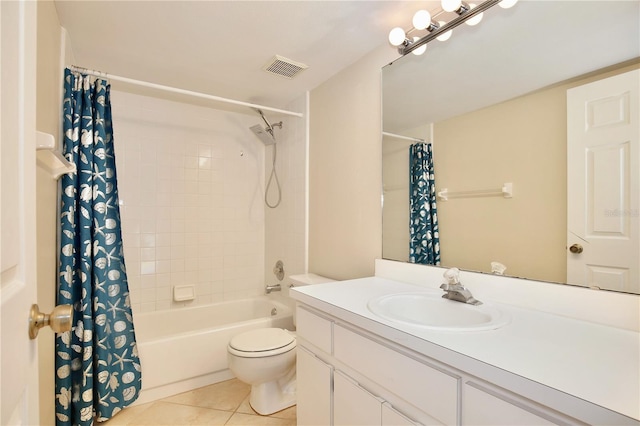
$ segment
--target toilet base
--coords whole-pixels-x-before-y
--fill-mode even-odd
[[[290,407],[296,405],[296,388],[295,367],[287,375],[279,380],[264,383],[260,384],[252,385],[249,402],[254,411],[262,415],[269,415]]]

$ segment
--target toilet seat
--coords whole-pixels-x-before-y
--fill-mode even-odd
[[[264,328],[245,332],[233,337],[229,343],[228,348],[229,353],[240,357],[251,358],[256,358],[274,356],[288,352],[296,347],[296,341],[295,337],[284,329],[274,328]]]

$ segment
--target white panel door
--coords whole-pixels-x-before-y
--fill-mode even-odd
[[[568,168],[568,225],[567,248],[567,283],[630,292],[640,291],[640,122],[639,109],[640,69],[567,90]]]
[[[0,1],[0,99],[0,152],[1,162],[0,185],[1,244],[0,319],[1,358],[0,365],[0,425],[25,424],[39,424],[38,412],[37,343],[28,339],[28,318],[31,304],[36,301],[35,230],[35,115],[36,11],[36,2],[22,1]]]

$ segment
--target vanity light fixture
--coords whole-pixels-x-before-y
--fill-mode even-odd
[[[414,29],[418,30],[422,30],[429,29],[427,30],[432,31],[439,26],[432,21],[431,13],[426,10],[419,10],[414,14],[412,22]]]
[[[424,44],[423,45],[413,50],[412,53],[413,54],[418,56],[423,54],[426,50],[427,46],[428,45]],[[414,43],[418,41],[419,39],[419,37],[413,37],[413,41]]]
[[[438,40],[443,42],[448,40],[451,36],[452,34],[452,30],[450,30],[448,31],[443,33],[437,37],[435,38]],[[439,27],[440,27],[446,24],[446,22],[444,21],[438,21]]]
[[[481,22],[481,21],[483,17],[483,13],[481,13],[467,20],[465,23],[470,26],[474,26]],[[469,3],[470,9],[468,10],[471,10],[478,6],[477,5],[473,3]]]
[[[499,4],[499,6],[505,9],[506,9],[510,8],[516,4],[518,0],[502,0]]]
[[[459,10],[464,7],[464,3],[460,0],[442,0],[441,3],[442,9],[446,12],[458,12],[456,13],[461,14],[464,13]]]
[[[397,47],[400,54],[404,56],[410,52],[420,56],[426,49],[426,44],[434,39],[445,42],[451,36],[453,28],[465,23],[471,26],[476,25],[482,20],[484,11],[498,4],[505,9],[513,6],[519,0],[486,0],[478,4],[465,2],[461,0],[441,0],[442,10],[434,14],[425,10],[420,10],[415,13],[412,21],[413,27],[407,31],[400,27],[393,28],[389,34],[389,41],[391,45]],[[432,20],[439,15],[446,12],[459,15],[448,22]],[[421,37],[415,35],[407,36],[415,31],[427,31],[428,33]]]
[[[404,30],[400,27],[394,27],[390,32],[388,38],[391,45],[395,46],[399,46],[406,42],[406,34]]]

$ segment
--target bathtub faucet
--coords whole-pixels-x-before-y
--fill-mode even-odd
[[[269,294],[274,291],[281,291],[281,285],[279,284],[275,284],[277,285],[267,285],[266,288],[266,294]]]

